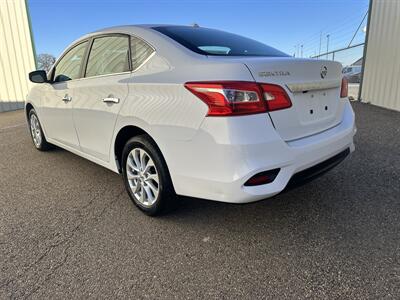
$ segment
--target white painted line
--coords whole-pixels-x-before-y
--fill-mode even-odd
[[[14,125],[1,128],[0,127],[0,131],[9,129],[16,128],[24,126],[26,126],[26,123],[21,123]]]

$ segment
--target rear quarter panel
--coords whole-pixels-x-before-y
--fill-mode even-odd
[[[207,105],[187,90],[183,85],[188,81],[238,80],[253,81],[252,76],[244,64],[233,63],[209,63],[206,58],[192,60],[188,58],[178,65],[173,65],[165,58],[156,54],[140,69],[132,74],[128,80],[129,94],[121,110],[116,126],[116,130],[128,125],[142,126],[151,133],[156,142],[158,138],[165,139],[190,140],[196,133],[208,111]]]
[[[125,126],[136,126],[147,132],[155,141],[159,147],[168,165],[174,165],[177,158],[171,145],[176,142],[189,142],[197,133],[208,111],[208,106],[184,87],[185,82],[196,81],[237,80],[254,81],[245,64],[237,63],[211,62],[205,57],[192,58],[184,55],[182,61],[172,63],[169,59],[156,53],[143,67],[133,73],[128,82],[129,94],[122,107],[116,124],[114,142],[117,134]],[[169,168],[173,178],[174,168]]]

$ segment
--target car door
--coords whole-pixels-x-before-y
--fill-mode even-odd
[[[73,108],[73,118],[80,144],[80,150],[103,161],[109,161],[109,156],[110,146],[118,113],[124,101],[128,94],[128,81],[131,69],[130,56],[129,35],[106,35],[95,37],[92,39],[86,66],[84,73],[84,77],[74,85]]]
[[[46,85],[41,102],[42,122],[43,122],[47,137],[73,148],[79,149],[79,144],[77,135],[74,126],[72,114],[73,100],[74,94],[73,90],[76,82],[80,77],[86,50],[88,45],[88,41],[84,41],[73,47],[65,53],[53,68],[50,83]]]

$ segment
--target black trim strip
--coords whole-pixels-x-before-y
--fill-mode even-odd
[[[304,170],[297,173],[293,175],[288,184],[286,188],[290,189],[308,182],[322,175],[342,162],[350,153],[350,149],[349,148],[332,157],[316,165]]]

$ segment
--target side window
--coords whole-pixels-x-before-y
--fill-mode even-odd
[[[134,70],[138,68],[154,51],[150,46],[140,39],[131,36],[131,40],[132,64],[132,69]]]
[[[57,64],[55,68],[54,79],[55,82],[59,82],[71,80],[79,78],[81,65],[84,58],[85,52],[88,42],[86,41],[76,46],[69,51]]]
[[[124,36],[110,36],[108,37],[104,37],[96,38],[94,41],[90,51],[85,77],[88,77],[122,72],[129,71],[129,38]]]

